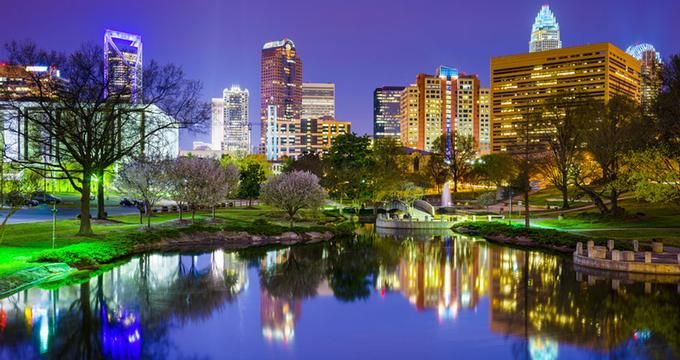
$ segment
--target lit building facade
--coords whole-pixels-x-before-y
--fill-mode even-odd
[[[301,123],[301,128],[302,132],[301,141],[305,147],[304,151],[308,153],[317,153],[321,154],[328,150],[337,136],[351,133],[351,122],[339,121],[329,116],[316,119],[303,119]]]
[[[447,147],[451,147],[453,136],[472,136],[477,144],[479,140],[479,100],[480,84],[476,75],[460,75],[456,69],[440,65],[435,75],[417,74],[416,83],[404,89],[401,96],[400,119],[400,138],[404,146],[427,151],[433,150],[434,141],[443,135],[447,135]]]
[[[268,160],[275,160],[286,156],[295,157],[302,153],[303,147],[299,140],[302,104],[302,62],[293,42],[287,38],[279,41],[268,42],[263,46],[261,54],[261,73],[260,114],[262,126],[261,131],[261,151],[266,152]],[[270,128],[270,124],[275,125],[275,129]]]
[[[385,138],[389,138],[400,139],[400,124],[401,94],[404,89],[404,86],[384,86],[386,87],[376,88],[374,92],[373,123],[373,133],[374,139]]]
[[[223,146],[222,150],[229,154],[234,154],[240,156],[247,155],[250,151],[250,129],[248,121],[248,111],[249,91],[246,89],[242,89],[238,86],[233,86],[223,91],[224,115],[224,137],[222,142]]]
[[[211,98],[211,149],[217,151],[221,151],[223,147],[222,143],[224,138],[224,98]]]
[[[517,151],[520,140],[519,131],[527,122],[531,146],[538,150],[545,148],[545,142],[552,132],[540,119],[545,100],[567,90],[579,93],[579,97],[605,103],[615,94],[626,96],[639,101],[641,81],[640,76],[640,62],[622,50],[609,43],[595,44],[531,53],[497,57],[491,58],[491,152],[507,151],[512,152]]]
[[[417,85],[413,84],[412,85],[405,87],[401,94],[400,103],[400,139],[403,146],[410,148],[417,148],[419,139],[419,106],[418,95],[419,91]]]
[[[142,102],[143,67],[142,66],[142,36],[123,32],[111,30],[106,30],[104,38],[104,72],[105,82],[109,96],[112,94],[126,98],[128,97],[132,103]]]
[[[53,96],[53,81],[57,81],[60,76],[60,72],[55,67],[12,65],[2,63],[0,66],[0,100],[28,100],[43,97],[49,97]]]
[[[538,13],[532,26],[532,30],[529,45],[529,52],[537,52],[549,50],[558,49],[562,47],[560,36],[560,29],[556,17],[550,9],[548,5],[543,5]]]
[[[641,62],[641,102],[648,114],[651,114],[651,107],[659,93],[661,89],[661,81],[660,74],[662,66],[662,59],[660,53],[656,51],[653,45],[646,43],[640,43],[627,47],[626,52]]]
[[[302,119],[315,119],[328,116],[331,117],[335,117],[335,83],[302,83]]]
[[[478,140],[479,152],[482,155],[489,154],[491,150],[490,145],[491,114],[490,97],[490,88],[480,88],[477,102],[477,106],[479,115],[479,142]]]

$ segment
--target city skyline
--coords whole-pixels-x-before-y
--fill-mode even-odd
[[[393,21],[400,21],[410,17],[407,2],[377,2],[353,8],[351,26],[322,26],[323,14],[334,13],[330,21],[346,24],[342,19],[350,11],[332,3],[323,7],[307,4],[302,14],[271,2],[265,12],[246,2],[236,6],[227,6],[214,1],[200,1],[191,8],[174,3],[162,9],[156,1],[134,4],[133,9],[139,16],[128,17],[129,6],[103,11],[106,5],[77,1],[67,6],[55,8],[50,14],[35,14],[37,26],[30,27],[15,16],[44,3],[39,1],[26,1],[12,6],[7,21],[0,25],[0,41],[31,39],[41,46],[61,51],[72,51],[84,42],[99,43],[107,27],[137,34],[144,38],[146,58],[182,65],[189,76],[204,82],[203,96],[207,102],[225,87],[235,82],[255,91],[250,100],[250,123],[257,123],[259,82],[259,57],[262,44],[286,37],[295,41],[300,54],[305,60],[305,82],[334,82],[337,88],[337,117],[352,122],[354,131],[360,134],[372,134],[373,90],[382,86],[404,86],[410,83],[415,72],[447,64],[478,75],[482,88],[489,85],[489,62],[491,57],[525,53],[531,26],[543,2],[530,2],[523,4],[494,4],[494,16],[488,19],[494,26],[482,26],[469,30],[455,42],[456,46],[446,45],[453,29],[424,21],[422,29],[393,39],[389,38],[382,23],[373,21],[371,14],[379,10]],[[588,13],[601,13],[601,16],[583,17],[581,4],[562,1],[548,3],[559,21],[563,47],[608,41],[623,49],[637,42],[651,42],[664,57],[676,53],[680,45],[672,36],[680,27],[670,16],[680,10],[680,5],[667,0],[651,7],[631,1],[588,4]],[[478,15],[463,19],[477,25],[489,3],[455,5],[456,9]],[[236,10],[236,25],[207,21],[223,13]],[[443,10],[454,9],[454,5],[433,1],[412,12],[416,14],[438,5]],[[210,133],[182,138],[182,148],[187,149],[193,140],[209,140]],[[230,43],[218,46],[214,39],[227,32],[231,34]],[[201,22],[189,31],[175,24],[182,21]],[[91,14],[85,21],[63,21],[74,18],[75,14]],[[347,53],[348,48],[357,50],[350,58],[337,55]],[[48,30],[59,22],[59,34]],[[185,40],[181,52],[176,45],[178,40]],[[182,14],[182,18],[164,16],[171,13]],[[311,12],[320,15],[306,21]],[[205,12],[207,6],[213,6],[214,12]],[[504,41],[497,41],[501,32]],[[482,42],[493,46],[478,46]],[[253,134],[260,133],[255,126]]]

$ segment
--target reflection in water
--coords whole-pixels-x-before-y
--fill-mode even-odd
[[[193,356],[192,341],[204,341],[201,329],[207,326],[218,334],[240,326],[244,329],[221,338],[213,346],[222,350],[225,341],[248,342],[249,357],[267,357],[260,351],[279,351],[280,347],[268,347],[269,342],[286,345],[296,342],[296,350],[314,343],[340,324],[312,318],[322,309],[331,313],[338,311],[353,324],[365,324],[369,315],[376,324],[388,320],[399,326],[384,329],[392,340],[407,344],[425,340],[409,328],[430,329],[458,324],[462,331],[481,331],[474,324],[483,324],[483,342],[502,341],[505,357],[544,359],[592,354],[614,357],[663,358],[680,357],[680,296],[677,292],[677,280],[666,279],[661,283],[642,283],[629,279],[604,280],[576,274],[569,259],[546,254],[498,247],[471,237],[442,232],[423,240],[423,234],[402,236],[396,233],[385,236],[368,233],[354,239],[266,251],[231,253],[220,251],[199,255],[145,255],[79,284],[29,289],[0,300],[0,358],[95,358],[130,359]],[[467,343],[458,343],[457,350],[472,356],[480,350]],[[337,331],[362,333],[363,326],[351,326]],[[384,307],[388,313],[361,310],[368,306]],[[238,306],[238,319],[223,316]],[[301,322],[302,308],[310,305],[305,322]],[[418,312],[416,319],[394,312]],[[368,345],[349,343],[342,348],[360,347]],[[324,296],[334,295],[335,301],[323,301]],[[220,353],[209,353],[205,357],[220,357]],[[294,341],[305,337],[315,341]],[[405,307],[393,307],[401,301]]]

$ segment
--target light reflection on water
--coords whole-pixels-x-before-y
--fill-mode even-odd
[[[219,358],[333,358],[389,356],[399,358],[456,355],[460,357],[538,359],[594,357],[639,358],[668,358],[680,356],[680,300],[676,279],[646,279],[646,284],[619,278],[613,281],[575,272],[569,259],[538,252],[528,252],[491,245],[477,239],[450,233],[430,234],[373,234],[369,232],[356,239],[267,251],[257,249],[239,253],[216,251],[204,254],[145,255],[79,284],[46,289],[33,288],[0,300],[0,358],[14,359],[47,358],[169,358],[192,357]]]

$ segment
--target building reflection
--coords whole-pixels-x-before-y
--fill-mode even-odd
[[[524,339],[530,352],[553,354],[558,351],[558,343],[568,343],[596,350],[610,350],[631,338],[632,329],[625,329],[623,318],[625,314],[615,308],[608,308],[601,301],[616,295],[608,291],[597,293],[597,289],[583,288],[584,284],[576,282],[575,277],[567,277],[563,273],[566,259],[542,253],[521,251],[508,248],[496,247],[491,253],[490,292],[490,328],[492,332]]]
[[[201,318],[218,308],[248,287],[248,276],[246,264],[238,260],[234,254],[216,251],[203,256],[161,255],[150,255],[132,259],[127,263],[77,285],[65,286],[52,290],[33,288],[19,292],[0,300],[0,357],[7,356],[16,358],[53,357],[104,357],[114,359],[136,359],[145,357],[142,345],[147,337],[151,341],[157,341],[174,322]],[[22,352],[22,356],[11,356],[15,352]]]
[[[260,292],[260,314],[262,335],[267,341],[277,343],[288,344],[294,340],[295,332],[295,325],[301,315],[301,299],[293,297],[274,296],[267,290],[265,286],[261,285]],[[291,252],[289,248],[267,252],[265,257],[261,260],[260,269],[262,273],[273,272],[290,260]]]
[[[383,294],[388,291],[400,291],[418,311],[430,309],[436,310],[440,320],[455,319],[461,309],[476,309],[480,299],[487,293],[488,265],[488,249],[485,243],[465,236],[455,236],[453,237],[436,237],[430,241],[407,240],[402,243],[401,259],[396,269],[389,270],[381,267],[376,278],[376,288]]]

